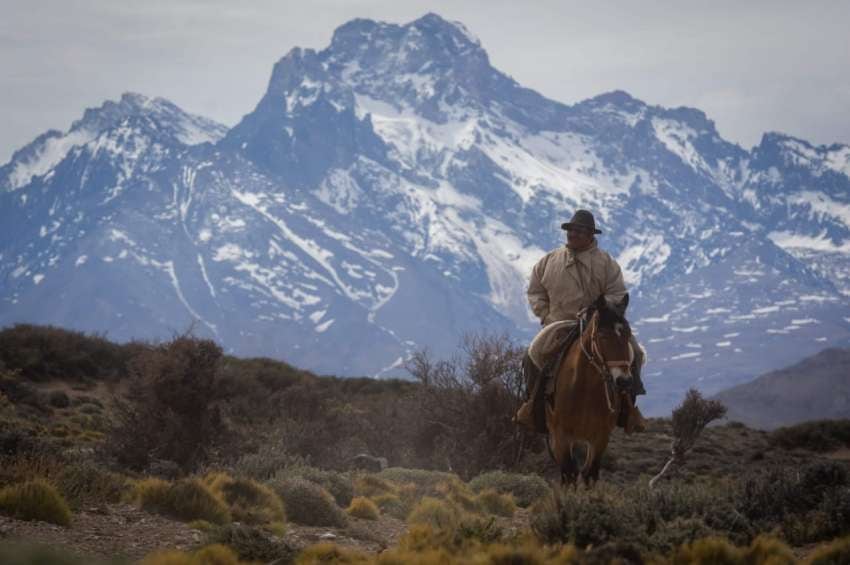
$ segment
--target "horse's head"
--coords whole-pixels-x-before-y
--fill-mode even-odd
[[[624,315],[630,296],[626,294],[619,302],[611,304],[601,295],[594,305],[594,317],[595,321],[592,325],[592,333],[590,337],[594,354],[604,366],[619,388],[626,388],[631,385],[631,365],[634,358],[634,353],[630,343],[631,329]]]

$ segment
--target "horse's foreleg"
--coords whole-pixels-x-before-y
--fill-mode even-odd
[[[577,480],[578,480],[580,469],[573,458],[572,444],[568,444],[558,451],[558,465],[561,471],[561,485],[564,486],[571,485],[575,486]]]
[[[599,478],[602,459],[608,444],[608,437],[598,438],[593,445],[589,463],[582,471],[582,477],[587,487],[592,487]]]

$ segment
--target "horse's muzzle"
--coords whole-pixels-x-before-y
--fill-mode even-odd
[[[614,368],[611,372],[616,387],[620,390],[629,390],[632,385],[632,376],[628,371],[624,371],[618,368]]]

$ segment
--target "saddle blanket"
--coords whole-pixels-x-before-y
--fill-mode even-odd
[[[565,320],[551,323],[543,327],[534,338],[529,346],[528,351],[529,356],[538,369],[542,370],[553,357],[558,354],[563,347],[566,337],[578,323],[576,320]]]

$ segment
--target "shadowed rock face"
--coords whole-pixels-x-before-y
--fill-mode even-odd
[[[742,422],[752,427],[771,429],[811,420],[840,419],[850,418],[850,349],[830,348],[789,367],[765,374],[752,381],[721,392],[715,396],[728,407],[727,419]]]
[[[533,263],[564,240],[558,226],[577,208],[593,209],[603,233],[599,242],[622,264],[633,298],[628,317],[649,354],[642,408],[650,415],[668,412],[693,385],[710,394],[850,339],[850,177],[850,147],[819,147],[779,134],[769,134],[750,152],[721,138],[709,118],[697,109],[653,107],[618,90],[571,106],[545,99],[492,67],[483,46],[461,25],[430,14],[405,26],[357,19],[339,28],[325,51],[294,49],[275,64],[267,91],[254,110],[230,130],[164,101],[131,94],[89,111],[66,132],[49,131],[15,154],[0,170],[0,325],[27,320],[107,333],[112,339],[167,337],[195,323],[195,332],[218,340],[231,353],[277,357],[318,372],[345,375],[405,376],[403,361],[413,351],[427,346],[437,357],[450,355],[464,332],[502,332],[527,341],[538,328],[525,303],[525,284]]]

